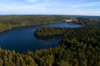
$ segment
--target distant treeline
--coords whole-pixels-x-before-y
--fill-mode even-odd
[[[79,17],[74,17],[79,21],[73,21],[69,23],[73,23],[76,24],[89,25],[94,25],[98,23],[100,23],[100,17],[91,17],[93,16],[89,17],[84,17],[86,16],[82,17],[81,16]]]
[[[0,32],[7,30],[9,30],[13,28],[27,26],[39,25],[44,24],[57,23],[66,22],[65,18],[66,19],[76,19],[79,21],[73,21],[69,23],[72,23],[80,24],[87,25],[92,24],[94,22],[98,22],[99,21],[100,23],[100,17],[87,17],[83,16],[85,17],[79,16],[73,16],[59,15],[5,15],[7,16],[3,15],[5,16],[0,16]]]
[[[14,15],[10,16],[11,15],[7,16],[0,16],[0,32],[7,30],[9,30],[13,28],[27,26],[31,26],[36,25],[47,24],[54,23],[65,22],[65,17],[63,16],[48,16],[44,15],[46,16],[38,15]]]

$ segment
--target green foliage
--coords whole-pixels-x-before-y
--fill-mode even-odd
[[[35,30],[36,35],[40,36],[41,38],[46,36],[46,37],[50,36],[54,36],[60,32],[62,32],[61,36],[62,34],[63,36],[59,43],[62,46],[57,47],[59,48],[54,48],[53,52],[52,50],[52,55],[53,55],[55,59],[54,58],[55,63],[54,64],[53,62],[54,66],[64,66],[64,65],[66,66],[68,63],[68,66],[72,65],[73,66],[99,66],[100,58],[99,59],[100,51],[100,40],[99,42],[100,38],[100,24],[99,22],[97,24],[97,22],[83,27],[77,28],[67,28],[51,27],[45,27],[39,28]],[[49,49],[50,50],[49,48],[48,52],[45,52],[46,54],[49,53]],[[56,32],[56,31],[60,31],[57,33]],[[57,50],[58,49],[60,50]]]
[[[42,37],[54,36],[52,38],[60,36],[63,36],[59,43],[59,46],[54,48],[38,50],[35,51],[37,52],[28,51],[26,54],[25,52],[21,54],[17,53],[14,52],[16,51],[4,50],[0,48],[0,66],[100,66],[100,21],[99,23],[100,19],[99,17],[80,17],[82,18],[76,17],[69,17],[70,18],[76,18],[80,21],[73,23],[81,23],[86,25],[88,25],[83,27],[77,28],[67,28],[51,27],[47,27],[39,28],[35,30],[35,35]],[[64,19],[68,18],[68,17],[62,16],[0,16],[0,31],[6,30],[9,29],[16,27],[26,26],[33,25],[43,24],[52,23],[60,22]],[[95,22],[92,22],[93,21]]]
[[[57,37],[64,35],[65,32],[66,34],[66,31],[70,29],[69,27],[69,29],[57,27],[41,27],[43,28],[39,28],[34,31],[36,38],[45,39],[49,39]]]
[[[64,62],[63,59],[59,64],[58,66],[73,66],[68,63],[69,62]]]

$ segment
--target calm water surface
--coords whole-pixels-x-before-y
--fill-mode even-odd
[[[0,34],[0,44],[1,48],[5,50],[5,49],[8,50],[12,50],[10,51],[15,50],[15,52],[17,52],[21,53],[25,51],[26,53],[27,51],[28,50],[33,51],[41,49],[53,48],[58,46],[59,41],[61,38],[61,37],[49,40],[42,40],[35,38],[34,34],[34,30],[41,27],[45,26],[58,27],[69,27],[73,28],[77,27],[81,27],[82,25],[73,24],[63,23],[54,23],[56,24],[52,24],[40,25],[28,27],[25,27],[13,29],[9,31],[4,32]]]

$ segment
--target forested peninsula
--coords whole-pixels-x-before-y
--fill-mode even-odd
[[[66,28],[54,27],[41,27],[43,28],[39,28],[34,31],[34,34],[36,38],[40,39],[44,40],[42,39],[46,40],[54,38],[61,36],[65,35],[63,34],[66,33],[67,29]]]
[[[14,49],[13,51],[8,50],[4,50],[0,48],[0,65],[3,66],[100,66],[100,17],[88,17],[74,16],[72,17],[64,16],[63,20],[64,19],[76,19],[79,21],[74,21],[68,22],[72,24],[73,23],[81,24],[85,25],[84,27],[74,28],[68,28],[52,27],[44,27],[36,29],[35,32],[38,37],[40,36],[40,37],[56,36],[54,35],[61,36],[62,36],[62,38],[59,42],[59,46],[54,48],[45,49],[39,50],[34,51],[36,52],[28,51],[27,53],[25,52],[21,53],[23,54],[15,53]],[[53,38],[55,37],[51,37]]]

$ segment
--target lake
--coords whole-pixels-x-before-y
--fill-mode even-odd
[[[78,27],[82,27],[82,25],[73,24],[63,23],[55,23],[53,24],[39,25],[27,27],[24,27],[12,29],[10,31],[6,31],[0,34],[0,44],[1,48],[5,50],[5,49],[8,50],[12,50],[10,51],[15,50],[16,54],[17,52],[22,53],[25,51],[26,52],[29,50],[35,52],[35,50],[44,49],[57,47],[59,45],[59,41],[61,38],[61,37],[48,40],[42,40],[35,38],[34,34],[34,30],[38,28],[46,26],[57,27],[69,27],[73,28]]]

